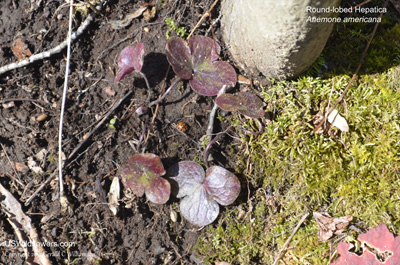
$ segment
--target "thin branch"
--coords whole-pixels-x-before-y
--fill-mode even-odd
[[[69,21],[69,27],[68,34],[66,67],[65,74],[65,80],[63,90],[60,118],[59,126],[58,145],[59,148],[58,155],[59,182],[60,200],[61,207],[65,214],[69,208],[69,204],[64,192],[63,179],[63,175],[62,168],[63,170],[62,151],[62,138],[63,126],[65,107],[66,103],[66,99],[68,88],[68,83],[69,71],[71,52],[71,43],[72,27],[73,5],[73,0],[71,0],[70,4]]]
[[[140,148],[147,130],[147,118],[146,121],[143,122],[143,127],[142,132],[138,141],[136,149],[138,153],[140,152]]]
[[[23,67],[40,60],[46,59],[50,57],[55,54],[60,53],[63,49],[67,47],[70,42],[75,40],[76,39],[85,31],[88,26],[92,21],[94,17],[93,13],[89,15],[86,19],[81,25],[78,29],[77,31],[72,34],[65,40],[57,46],[47,51],[45,51],[41,53],[33,55],[27,59],[23,60],[0,67],[0,75],[12,70]]]
[[[345,89],[336,102],[328,111],[327,114],[319,124],[313,131],[314,133],[318,131],[320,128],[326,121],[329,116],[332,112],[343,99],[347,93],[350,87],[350,86],[355,79],[364,62],[367,52],[371,44],[380,22],[377,22],[374,28],[370,38],[361,57],[359,64],[356,70],[348,84]],[[386,0],[385,4],[384,4],[383,8],[386,8],[390,0]],[[380,14],[380,18],[382,18],[384,13],[383,12]]]
[[[90,133],[72,152],[68,157],[66,161],[67,162],[71,161],[71,160],[86,142],[97,130],[97,129],[101,127],[101,126],[110,116],[125,100],[133,94],[133,90],[131,90],[120,100],[114,104],[104,116],[102,119]]]
[[[206,11],[202,16],[198,22],[192,30],[188,36],[187,39],[189,39],[194,32],[199,26],[204,19],[210,15],[212,10],[218,2],[220,0],[215,0],[214,2],[209,9],[209,10]]]
[[[282,256],[284,251],[285,251],[290,242],[299,229],[302,224],[308,216],[309,215],[308,211],[301,219],[289,237],[286,241],[284,245],[280,251],[278,257],[277,257],[272,265],[276,265]]]
[[[176,86],[178,82],[182,80],[181,78],[176,78],[172,83],[170,86],[160,98],[156,100],[151,102],[148,106],[149,108],[161,102],[172,89],[172,88]]]
[[[43,104],[52,105],[48,103],[41,100],[28,98],[7,98],[5,99],[0,100],[0,104],[7,103],[5,102],[20,101],[26,101],[38,103]]]
[[[56,178],[57,172],[58,171],[54,171],[46,180],[46,181],[42,183],[30,197],[25,201],[24,205],[27,206],[28,206],[33,199],[38,195],[41,190],[49,184],[52,180]]]

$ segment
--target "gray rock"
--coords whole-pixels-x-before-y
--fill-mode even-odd
[[[255,75],[261,73],[265,76],[280,80],[296,77],[310,66],[315,61],[322,51],[331,32],[338,12],[321,12],[321,8],[328,8],[332,9],[339,6],[341,0],[326,0],[322,1],[310,0],[297,1],[293,0],[254,0],[250,1],[244,0],[225,0],[222,4],[222,21],[224,40],[238,66],[250,74]],[[332,22],[313,22],[309,20],[318,18],[328,19]],[[314,7],[318,9],[309,10]]]

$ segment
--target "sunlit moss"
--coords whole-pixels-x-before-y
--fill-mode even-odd
[[[271,87],[264,88],[261,94],[268,106],[267,111],[271,114],[273,122],[265,127],[261,135],[255,137],[244,133],[238,128],[256,129],[257,125],[251,121],[239,119],[237,115],[232,115],[230,121],[235,127],[241,139],[240,143],[235,143],[236,150],[232,155],[237,164],[236,171],[244,177],[253,188],[248,200],[240,202],[245,214],[241,219],[237,206],[222,214],[217,224],[207,228],[194,249],[209,262],[224,260],[236,264],[272,264],[298,222],[307,211],[310,215],[293,238],[282,260],[287,264],[329,264],[340,238],[336,236],[331,241],[323,243],[318,240],[318,227],[312,216],[312,211],[327,211],[333,216],[353,215],[357,227],[368,229],[384,222],[399,232],[400,225],[400,67],[396,59],[400,52],[400,25],[393,22],[389,17],[384,20],[372,43],[361,71],[337,109],[349,124],[350,131],[331,134],[313,134],[315,115],[333,104],[344,90],[357,66],[371,31],[371,25],[337,25],[330,42],[317,62],[308,74],[292,81],[274,82]],[[347,231],[348,234],[356,235],[354,231]]]

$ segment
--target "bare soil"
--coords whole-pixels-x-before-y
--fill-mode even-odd
[[[58,142],[58,127],[66,60],[66,50],[22,68],[8,72],[0,76],[0,182],[22,203],[24,212],[31,217],[42,241],[58,243],[45,248],[53,264],[196,264],[201,258],[194,255],[191,251],[201,231],[196,227],[179,217],[177,221],[171,220],[171,211],[179,212],[178,200],[173,198],[165,205],[155,205],[142,198],[132,197],[125,191],[116,217],[108,207],[107,194],[114,176],[118,176],[118,166],[135,153],[127,141],[141,138],[144,119],[135,115],[135,110],[146,101],[148,93],[145,83],[139,75],[131,74],[118,84],[114,84],[118,55],[124,47],[141,42],[145,43],[145,62],[143,71],[149,80],[154,100],[168,87],[175,76],[168,66],[165,54],[166,30],[165,17],[172,17],[177,25],[192,29],[213,1],[172,0],[156,2],[156,16],[148,22],[142,15],[125,28],[115,30],[110,25],[110,20],[120,20],[140,8],[141,2],[122,0],[109,2],[104,10],[97,14],[87,30],[72,44],[69,87],[63,133],[63,152],[68,159],[64,169],[65,187],[68,199],[73,205],[73,212],[66,214],[61,213],[57,178]],[[213,105],[212,99],[198,96],[183,82],[178,89],[174,89],[158,107],[152,109],[142,151],[159,154],[166,169],[178,161],[195,159],[202,156],[201,138],[206,132],[209,112]],[[29,1],[3,0],[0,4],[0,66],[6,65],[28,56],[46,51],[64,41],[67,35],[69,6],[62,0],[33,0]],[[11,243],[18,240],[3,211],[0,216],[0,264],[24,264],[23,247]],[[70,155],[114,104],[120,100],[129,90],[134,90],[133,96],[127,98],[111,116],[116,120],[115,129],[110,128],[108,119],[71,158]],[[76,11],[73,22],[75,31],[87,17],[86,13]],[[219,149],[213,163],[229,167],[228,161]],[[207,19],[195,33],[211,36],[210,25]],[[182,134],[175,126],[180,120],[189,124],[189,130]],[[48,178],[53,178],[30,202],[25,203]],[[214,27],[216,40],[220,39],[219,22]],[[213,11],[213,19],[218,18],[218,4]],[[72,247],[60,246],[67,242],[73,242]],[[224,125],[217,124],[216,131],[223,130]]]

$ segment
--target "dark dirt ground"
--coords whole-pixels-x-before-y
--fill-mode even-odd
[[[1,75],[0,80],[0,181],[20,202],[25,213],[31,217],[42,241],[53,242],[74,242],[72,247],[53,246],[45,248],[53,264],[196,264],[201,257],[196,257],[191,250],[201,232],[198,228],[179,217],[177,223],[171,220],[171,211],[179,211],[177,200],[172,199],[165,205],[155,205],[146,201],[145,197],[128,199],[127,195],[123,196],[117,217],[113,215],[107,204],[107,196],[113,177],[117,175],[117,167],[134,153],[127,140],[139,139],[142,129],[142,122],[133,111],[148,97],[143,79],[133,73],[118,84],[114,84],[118,55],[125,46],[141,42],[145,43],[145,62],[143,71],[147,76],[153,91],[153,99],[157,98],[161,90],[168,87],[175,75],[171,70],[166,78],[168,63],[165,56],[166,30],[165,17],[173,17],[177,25],[184,25],[190,30],[214,1],[162,0],[157,7],[156,17],[150,22],[140,16],[124,29],[113,30],[108,21],[121,19],[138,9],[141,1],[110,1],[107,6],[94,20],[86,31],[72,44],[69,88],[63,134],[64,153],[67,158],[108,110],[132,88],[135,92],[112,115],[117,121],[114,129],[109,128],[109,119],[104,123],[68,163],[64,168],[65,188],[69,200],[73,205],[73,214],[64,216],[60,210],[58,182],[54,178],[27,206],[23,203],[57,170],[58,150],[58,127],[66,60],[66,50],[30,65]],[[202,157],[201,137],[205,134],[209,112],[212,107],[212,99],[196,98],[186,82],[178,89],[174,89],[159,106],[157,113],[153,107],[150,118],[156,117],[151,124],[143,146],[145,151],[160,155],[165,168],[179,161]],[[0,66],[18,61],[13,49],[18,38],[27,46],[21,56],[27,53],[26,48],[34,55],[56,46],[67,37],[69,6],[62,0],[25,1],[13,0],[3,0],[0,4]],[[0,246],[0,264],[24,264],[23,249],[19,246],[5,246]],[[11,242],[18,239],[2,211],[0,215],[0,242]],[[210,23],[206,20],[195,33],[211,36]],[[88,15],[75,11],[74,31]],[[176,123],[185,121],[190,127],[185,136],[176,129]],[[213,163],[223,165],[229,169],[226,158],[219,155]],[[220,40],[219,22],[214,25],[216,39]],[[41,168],[41,172],[34,172],[29,161]],[[218,18],[219,8],[218,4],[213,11],[213,18]],[[150,32],[142,31],[145,26]],[[225,150],[217,150],[218,155]],[[215,131],[224,129],[216,127]]]

